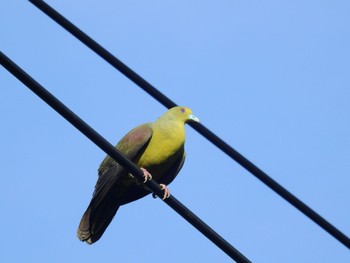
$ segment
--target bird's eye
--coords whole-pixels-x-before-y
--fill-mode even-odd
[[[183,113],[186,111],[184,110],[186,109],[182,108],[179,110]]]

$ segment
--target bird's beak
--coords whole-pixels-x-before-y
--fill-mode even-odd
[[[188,117],[188,121],[192,121],[200,123],[198,122],[200,122],[199,119],[200,118],[198,118],[194,115],[193,114],[189,114]]]

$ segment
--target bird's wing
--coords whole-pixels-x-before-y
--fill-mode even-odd
[[[92,199],[80,222],[79,227],[77,232],[79,239],[87,242],[91,244],[97,241],[102,235],[116,213],[120,205],[120,200],[126,191],[130,183],[126,174],[125,169],[111,158],[108,155],[101,164],[99,170],[99,177],[96,184]],[[144,124],[132,130],[117,144],[116,148],[131,159],[137,158],[145,150],[152,135],[152,128],[150,124]]]
[[[118,143],[115,148],[120,152],[124,154],[127,158],[131,160],[133,159],[142,152],[149,142],[152,135],[152,123],[146,123],[135,128],[125,135]],[[119,164],[113,159],[107,155],[100,165],[98,172],[99,177],[104,174],[111,168],[112,168]]]
[[[139,157],[147,146],[152,136],[152,128],[151,124],[147,123],[137,127],[132,130],[121,139],[116,146],[116,149],[125,155],[128,159],[132,160]],[[107,156],[102,162],[98,170],[99,177],[96,184],[95,188],[94,197],[98,195],[101,199],[105,196],[104,192],[107,193],[117,182],[120,177],[126,174],[125,170],[122,166],[109,156]]]

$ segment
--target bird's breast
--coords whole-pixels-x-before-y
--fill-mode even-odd
[[[179,156],[183,154],[185,137],[185,129],[180,127],[176,129],[172,128],[173,129],[159,128],[154,130],[152,137],[145,151],[140,158],[139,162],[139,166],[147,168],[147,167],[162,166],[171,166],[176,160]]]

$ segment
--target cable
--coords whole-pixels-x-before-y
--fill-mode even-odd
[[[67,107],[43,87],[0,51],[0,63],[11,73],[57,112],[93,142],[107,154],[124,167],[137,178],[142,182],[143,180],[143,173],[136,165],[125,157],[119,152],[105,139]],[[231,258],[240,263],[246,263],[251,262],[242,254],[212,229],[198,217],[173,196],[171,196],[163,201],[166,203],[216,245]],[[161,199],[164,194],[158,183],[152,180],[146,182],[147,187]]]
[[[270,177],[246,158],[200,123],[190,123],[189,125],[210,141],[234,160],[250,172],[262,182],[304,214],[344,245],[350,249],[350,240],[347,236],[308,206],[286,189]],[[166,107],[169,108],[176,106],[176,104],[135,72],[114,56],[90,37],[74,25],[42,0],[28,0],[33,4],[51,18],[91,49],[136,84]]]

